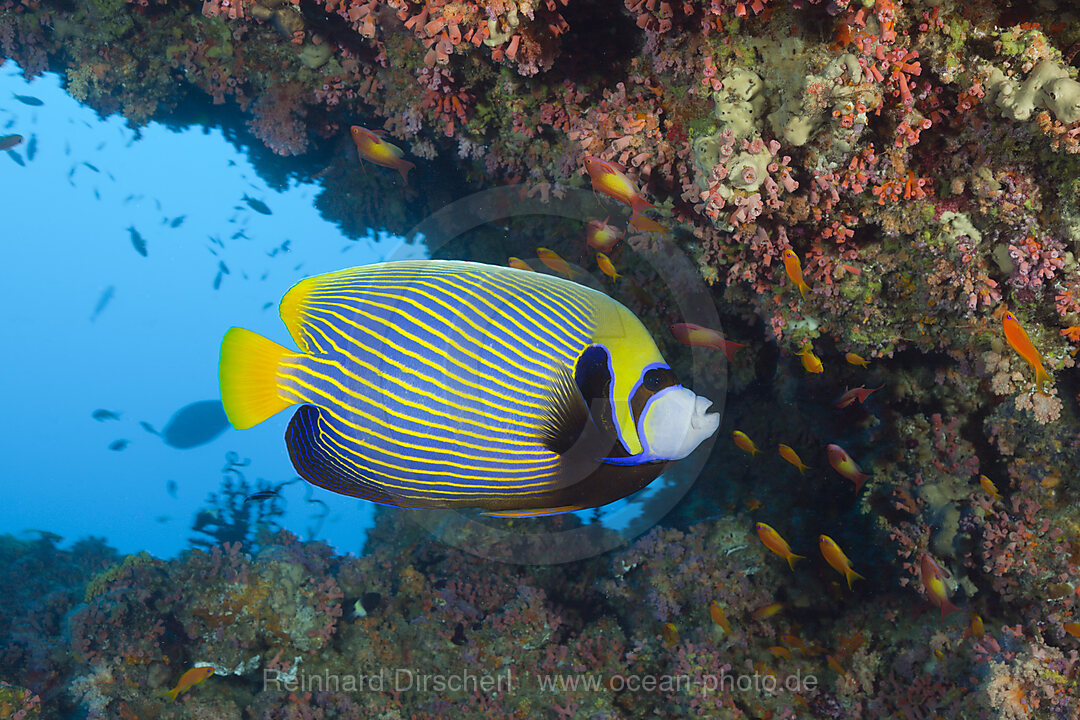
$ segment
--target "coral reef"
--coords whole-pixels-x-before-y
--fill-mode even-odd
[[[0,681],[0,717],[11,720],[38,720],[40,716],[40,698],[29,691]]]
[[[0,605],[0,681],[10,681],[15,687],[0,683],[0,717],[11,718],[25,711],[27,719],[43,701],[50,708],[63,707],[66,691],[63,680],[73,663],[65,636],[66,613],[83,600],[85,586],[92,577],[118,561],[118,555],[99,540],[91,539],[77,542],[69,551],[56,547],[61,538],[50,533],[42,533],[37,540],[18,540],[9,536],[0,536],[0,579],[5,590],[5,602]]]
[[[1080,175],[1080,84],[1065,54],[1080,33],[1073,11],[1042,8],[1010,15],[989,4],[902,2],[629,2],[621,15],[588,1],[411,3],[407,0],[170,2],[103,0],[67,8],[7,0],[0,9],[0,48],[33,75],[50,67],[65,73],[71,93],[105,113],[121,112],[135,124],[175,114],[197,94],[245,114],[243,123],[224,113],[219,122],[238,124],[280,156],[319,154],[293,170],[324,178],[320,208],[353,234],[370,225],[402,231],[448,196],[398,203],[403,190],[358,173],[346,153],[325,150],[348,144],[345,129],[359,118],[406,142],[411,155],[445,164],[438,171],[462,179],[458,192],[492,182],[525,183],[556,203],[562,188],[584,186],[584,155],[620,161],[677,223],[676,240],[698,257],[705,279],[723,284],[723,297],[738,311],[764,318],[767,336],[793,351],[822,335],[868,357],[889,357],[907,348],[975,356],[994,342],[995,328],[984,324],[1003,302],[1033,329],[1052,374],[1071,359],[1069,331],[1080,323],[1073,298],[1079,270],[1072,246],[1080,237],[1076,178]],[[812,291],[805,302],[784,291],[778,258],[790,247],[802,258]]]
[[[51,681],[67,693],[41,705],[32,690],[0,685],[0,708],[20,708],[2,716],[31,718],[38,708],[52,715],[72,701],[91,717],[231,718],[466,717],[636,717],[680,711],[717,717],[877,717],[949,712],[954,717],[1072,717],[1080,706],[1076,679],[1079,641],[1059,628],[1073,600],[1057,597],[1055,614],[1016,623],[997,619],[1017,598],[1003,594],[977,608],[986,621],[975,634],[967,625],[975,603],[944,621],[910,592],[850,591],[820,557],[804,560],[793,571],[752,536],[752,521],[743,513],[698,523],[685,530],[657,528],[620,552],[563,567],[535,568],[490,562],[416,535],[416,528],[398,511],[380,512],[370,545],[375,549],[362,558],[337,555],[321,543],[302,543],[284,531],[255,555],[238,545],[191,551],[169,562],[134,556],[96,580],[86,602],[74,606],[66,633],[75,657],[54,667]],[[967,568],[976,583],[994,577],[992,593],[1007,585],[1046,589],[1045,578],[1019,564]],[[161,696],[191,667],[212,667],[211,676],[170,702]],[[881,588],[892,572],[873,565],[865,550],[850,546],[855,566]],[[3,672],[31,689],[45,681],[26,668],[7,665]],[[982,498],[970,499],[975,512],[989,510]],[[793,533],[796,550],[808,540]]]

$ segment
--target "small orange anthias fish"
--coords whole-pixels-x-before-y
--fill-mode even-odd
[[[754,662],[753,668],[759,675],[764,676],[776,677],[776,674],[764,661]]]
[[[512,256],[508,258],[508,265],[513,268],[521,270],[530,271],[534,271],[526,262],[519,258]]]
[[[790,634],[780,635],[780,640],[786,645],[792,648],[802,650],[806,649],[805,643],[798,637]]]
[[[678,323],[670,326],[673,334],[680,343],[692,347],[706,347],[721,350],[729,362],[733,362],[737,351],[748,345],[727,340],[717,331],[692,323]]]
[[[827,665],[828,663],[829,668],[833,670],[842,676],[846,676],[846,672],[839,662],[831,655],[826,655]]]
[[[733,440],[737,447],[752,456],[760,452],[752,440],[742,431],[737,430],[732,433]]]
[[[789,278],[799,289],[804,299],[806,291],[810,289],[804,278],[800,260],[796,253],[790,248],[785,250],[783,255],[785,270]]]
[[[849,657],[865,643],[865,635],[863,631],[859,630],[850,637],[843,640],[840,646],[836,652],[837,659],[845,659]]]
[[[770,618],[774,616],[783,610],[784,606],[782,603],[774,602],[760,608],[754,611],[751,616],[753,620],[758,621]]]
[[[794,570],[796,560],[806,557],[792,553],[789,544],[770,526],[764,523],[758,522],[756,525],[756,531],[759,538],[766,548],[783,558],[787,561],[791,570]]]
[[[845,576],[850,590],[853,579],[866,579],[853,570],[849,560],[838,545],[828,536],[822,534],[819,538],[819,546],[823,556],[831,567],[839,573]]]
[[[950,573],[939,565],[930,555],[924,553],[920,562],[920,577],[925,590],[930,601],[940,608],[942,620],[948,614],[960,609],[949,600],[945,580],[950,577]]]
[[[845,355],[845,360],[850,364],[857,365],[867,369],[869,366],[869,361],[863,358],[860,355],[850,352]]]
[[[709,610],[711,619],[726,632],[730,634],[732,630],[731,626],[723,610],[717,601],[713,600],[710,604]]]
[[[181,676],[176,686],[162,695],[169,698],[171,702],[175,702],[177,696],[182,693],[203,682],[214,673],[214,667],[197,667],[188,670]]]
[[[857,401],[862,405],[872,393],[882,389],[884,385],[878,387],[869,389],[863,386],[857,388],[847,389],[843,395],[835,402],[834,407],[839,408],[845,408]]]
[[[573,271],[569,265],[559,254],[552,250],[547,248],[538,248],[537,253],[538,257],[545,266],[554,271],[569,278],[573,278]]]
[[[801,475],[806,470],[810,467],[804,464],[798,454],[790,447],[784,444],[779,444],[778,449],[780,456],[799,470]]]
[[[1064,623],[1062,627],[1065,631],[1067,633],[1075,637],[1080,638],[1080,624],[1076,623]]]
[[[772,646],[767,649],[776,658],[790,659],[791,657],[790,651],[786,647],[780,646]]]
[[[666,232],[665,228],[642,214],[645,208],[656,208],[642,197],[640,191],[626,175],[624,167],[617,163],[586,155],[584,165],[590,177],[594,191],[604,194],[628,205],[632,211],[630,223],[640,229],[649,231]]]
[[[827,447],[827,454],[830,465],[840,474],[853,482],[858,493],[867,479],[872,476],[861,472],[857,465],[846,451],[836,444],[829,444]]]
[[[796,355],[800,356],[803,367],[808,372],[815,374],[821,374],[823,371],[823,365],[820,359],[813,352],[812,345],[807,345]]]
[[[981,487],[991,496],[994,501],[1000,501],[1002,496],[1001,496],[993,482],[984,475],[980,475],[979,480]]]
[[[1026,332],[1021,326],[1011,311],[1006,311],[1003,316],[1003,330],[1006,338],[1011,347],[1028,363],[1034,368],[1036,375],[1036,386],[1039,392],[1043,392],[1043,385],[1051,380],[1043,365],[1041,355],[1031,342]]]
[[[661,629],[661,634],[665,647],[671,647],[675,645],[679,642],[679,633],[676,627],[673,623],[669,622],[663,625]]]
[[[606,253],[610,252],[623,237],[623,233],[618,230],[615,226],[608,224],[608,217],[602,221],[594,219],[589,221],[586,231],[587,245],[592,248],[600,252]]]
[[[642,231],[655,232],[664,234],[668,234],[668,229],[658,223],[649,217],[642,214],[632,215],[628,224]]]
[[[983,621],[979,615],[972,613],[971,618],[970,633],[973,639],[977,641],[981,640],[984,636],[985,630]]]
[[[603,273],[613,280],[617,279],[621,276],[616,270],[608,256],[601,252],[598,252],[596,258],[598,266]]]
[[[406,184],[408,182],[407,174],[416,165],[403,159],[403,150],[383,140],[378,134],[365,128],[354,125],[351,129],[351,133],[361,159],[366,159],[378,165],[398,170]]]

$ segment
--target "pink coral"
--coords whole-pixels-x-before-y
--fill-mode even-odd
[[[213,17],[222,15],[232,20],[245,19],[244,0],[203,0],[202,7],[202,14],[208,17]]]
[[[1016,288],[1038,289],[1047,281],[1054,279],[1065,264],[1065,247],[1061,241],[1051,236],[1036,237],[1034,234],[1015,240],[1009,244],[1009,254],[1014,264],[1014,269],[1009,281]]]
[[[442,130],[446,136],[453,137],[457,122],[464,123],[468,117],[468,108],[472,108],[472,97],[458,86],[450,72],[438,67],[420,69],[417,73],[417,81],[425,89],[421,101],[421,107],[434,115],[443,125]]]
[[[306,108],[303,102],[304,91],[302,87],[295,83],[274,86],[261,95],[252,105],[252,117],[247,123],[250,130],[269,148],[276,154],[284,156],[299,155],[307,151],[308,141],[305,122]]]

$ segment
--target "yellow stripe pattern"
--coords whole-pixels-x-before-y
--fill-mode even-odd
[[[278,393],[318,409],[301,408],[289,429],[289,447],[296,465],[308,479],[340,492],[398,504],[479,501],[542,494],[563,486],[558,456],[544,447],[541,438],[557,379],[597,337],[597,307],[616,303],[601,293],[557,277],[467,262],[403,261],[362,267],[304,280],[282,300],[282,317],[305,354],[290,357],[279,368]]]

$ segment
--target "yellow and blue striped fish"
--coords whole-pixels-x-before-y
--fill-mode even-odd
[[[542,514],[600,506],[635,492],[656,478],[669,462],[686,456],[717,429],[719,416],[707,411],[712,402],[680,386],[642,323],[623,305],[599,292],[559,277],[476,263],[432,260],[378,263],[302,280],[281,301],[280,314],[300,352],[295,352],[242,328],[231,328],[223,339],[219,372],[224,410],[235,428],[246,429],[295,404],[300,404],[284,436],[293,463],[301,477],[326,489],[388,505],[415,508],[473,507],[508,515]]]

